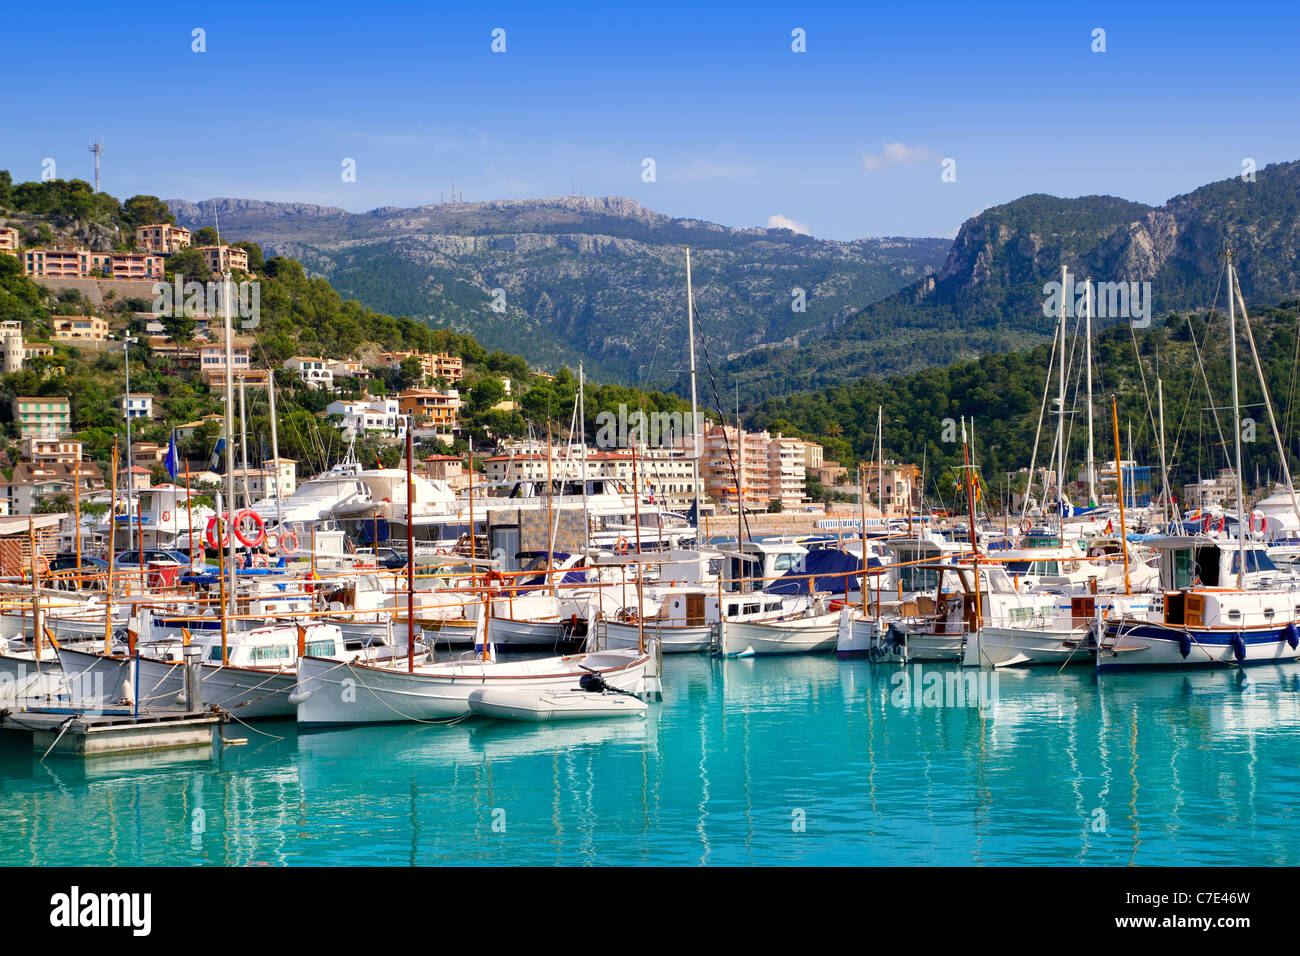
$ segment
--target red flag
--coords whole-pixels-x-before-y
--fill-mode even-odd
[[[376,465],[377,469],[382,470],[383,468],[379,453],[376,453]]]

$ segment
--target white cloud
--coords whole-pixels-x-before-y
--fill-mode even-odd
[[[863,154],[863,162],[868,172],[875,172],[893,166],[915,166],[927,162],[933,158],[930,150],[925,145],[909,146],[900,142],[885,143],[878,154]]]
[[[787,229],[792,231],[797,234],[806,235],[811,235],[809,227],[805,224],[794,220],[780,214],[773,214],[768,219],[766,224],[768,228],[779,229]]]

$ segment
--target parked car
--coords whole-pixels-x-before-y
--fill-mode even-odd
[[[84,580],[79,584],[76,578],[78,563],[76,555],[64,553],[54,558],[50,563],[50,572],[55,578],[52,586],[65,590],[78,590],[89,589],[102,590],[104,585],[102,578],[107,572],[107,561],[101,558],[82,555],[80,562],[81,574],[98,577],[99,579]]]

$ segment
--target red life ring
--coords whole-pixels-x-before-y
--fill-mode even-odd
[[[269,561],[268,556],[264,553],[255,553],[252,558],[252,564],[254,567],[267,568],[269,567]]]
[[[616,545],[616,551],[621,555],[626,555],[629,550],[629,543],[625,537],[620,537]]]
[[[273,532],[266,532],[264,536],[263,545],[264,552],[268,554],[273,554],[277,551],[279,544],[280,536]]]
[[[205,538],[209,547],[214,550],[219,550],[225,547],[229,543],[230,533],[228,515],[218,515],[214,514],[208,521],[205,532]],[[219,520],[223,531],[219,542],[215,531]]]
[[[163,510],[161,519],[164,524],[169,521],[171,517],[170,512]]]
[[[1028,534],[1032,527],[1032,523],[1028,517],[1026,517],[1020,522],[1019,529],[1022,534]]]
[[[278,543],[281,553],[287,556],[291,556],[296,553],[298,546],[297,534],[291,531],[281,536]]]
[[[243,545],[254,548],[260,546],[265,537],[265,527],[263,519],[254,510],[246,509],[236,514],[233,524],[233,529],[237,538]],[[256,527],[256,535],[250,540],[244,531],[243,523],[250,518]]]
[[[499,571],[491,569],[485,577],[485,587],[490,587],[492,582],[504,583],[506,579],[505,575]],[[489,590],[489,594],[493,595],[501,593],[501,588]]]

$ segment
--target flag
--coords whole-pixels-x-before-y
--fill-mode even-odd
[[[1109,534],[1113,533],[1113,520],[1108,520],[1104,533]]]
[[[376,456],[376,468],[383,471],[383,466],[380,457],[379,453],[377,451]]]
[[[219,474],[223,473],[224,469],[223,458],[223,454],[226,444],[224,437],[219,437],[210,460],[210,470]]]
[[[165,458],[165,465],[169,475],[173,483],[175,482],[179,468],[179,460],[174,429],[170,436],[169,446],[167,454]]]

